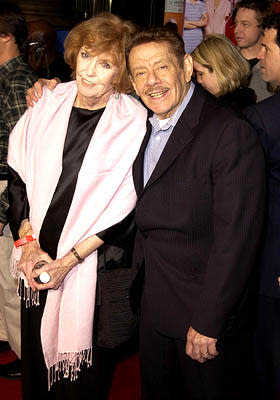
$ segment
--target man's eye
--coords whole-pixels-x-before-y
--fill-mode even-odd
[[[139,71],[138,72],[137,71],[135,75],[136,77],[140,77],[144,76],[144,71]]]
[[[161,67],[160,65],[160,70],[165,70],[169,67],[166,65],[162,65]]]

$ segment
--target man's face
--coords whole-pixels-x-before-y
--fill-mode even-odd
[[[188,82],[190,81],[192,73],[192,58],[187,54],[184,59],[184,69],[180,66],[177,58],[170,49],[167,42],[151,42],[144,44],[138,45],[131,50],[129,57],[129,61],[132,83],[136,92],[141,98],[147,107],[153,111],[161,119],[165,119],[170,117],[176,110],[181,103],[188,90]]]
[[[262,34],[260,26],[258,22],[256,12],[253,10],[245,8],[239,8],[236,15],[235,20],[234,28],[235,38],[239,47],[242,49],[250,48],[256,45],[261,39]]]
[[[277,45],[275,41],[277,33],[276,29],[265,29],[264,34],[262,41],[262,47],[260,53],[257,55],[261,62],[261,73],[262,79],[266,82],[274,83],[275,84],[280,85],[280,49],[278,45]]]

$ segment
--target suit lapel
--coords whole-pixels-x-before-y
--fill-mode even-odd
[[[140,149],[136,158],[133,165],[133,178],[136,191],[138,198],[143,189],[143,171],[144,155],[146,147],[150,138],[151,132],[152,131],[150,123],[147,120],[147,131],[140,147]]]

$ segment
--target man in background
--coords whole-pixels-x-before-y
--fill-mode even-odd
[[[267,0],[258,0],[254,1],[250,0],[241,0],[236,6],[233,14],[234,28],[234,32],[236,41],[241,53],[245,59],[247,59],[250,65],[252,76],[249,87],[255,90],[257,98],[257,102],[262,100],[272,95],[274,91],[261,79],[260,63],[257,57],[261,49],[262,33],[262,24],[263,18],[272,13],[271,3]]]
[[[26,89],[33,85],[37,78],[30,68],[25,62],[21,53],[25,42],[27,38],[27,28],[25,19],[23,14],[19,8],[15,3],[1,0],[0,7],[0,192],[1,196],[0,205],[0,335],[1,345],[3,349],[7,348],[8,343],[20,359],[20,302],[16,292],[17,287],[17,283],[11,276],[9,268],[10,257],[13,245],[13,239],[8,224],[7,215],[8,203],[6,187],[7,187],[7,154],[9,135],[16,123],[19,119],[26,109],[26,104],[25,95]],[[20,362],[19,359],[11,363],[0,366],[0,376],[12,378],[16,378],[20,377]]]
[[[279,91],[269,98],[247,109],[247,117],[257,131],[265,152],[267,181],[267,207],[265,223],[264,240],[260,262],[260,279],[258,325],[256,335],[256,352],[257,370],[260,386],[260,400],[280,400],[280,394],[280,266],[280,138],[280,96]],[[276,14],[266,19],[263,24],[264,32],[261,43],[261,49],[258,55],[260,62],[260,69],[263,80],[279,88],[280,84],[280,14]]]

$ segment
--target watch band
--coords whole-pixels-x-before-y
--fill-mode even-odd
[[[78,263],[82,263],[84,260],[85,259],[81,257],[76,250],[74,246],[73,248],[70,249],[72,250],[70,250],[74,256],[75,256],[78,261]]]

